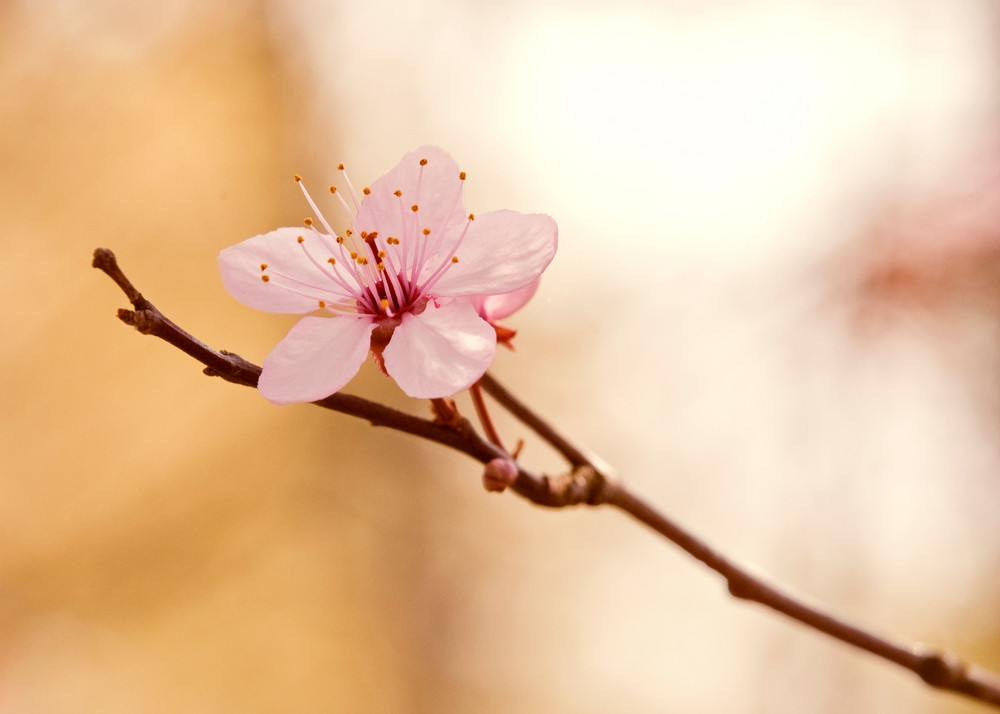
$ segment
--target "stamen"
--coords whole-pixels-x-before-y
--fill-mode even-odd
[[[371,194],[371,190],[369,187],[365,187],[362,192],[363,192],[364,195],[367,196]]]
[[[418,293],[423,294],[435,284],[450,266],[458,262],[456,254],[467,233],[467,231],[473,219],[472,214],[471,215],[449,255],[417,289]]]
[[[419,161],[420,166],[426,166],[427,164],[427,159],[424,158]]]
[[[460,180],[462,180],[462,181],[466,180],[466,172],[462,171],[461,171],[459,175]]]
[[[314,257],[306,245],[303,236],[298,236],[297,241],[309,261],[324,275],[343,289],[346,295],[356,300],[364,293],[359,293],[360,281],[354,271],[350,270],[357,284],[353,286],[338,274],[329,270]],[[314,231],[316,235],[324,245],[326,247],[324,234]],[[331,257],[326,260],[331,266],[336,264],[335,258]],[[295,280],[300,284],[310,287],[305,283]],[[316,288],[321,290],[324,288]]]
[[[266,263],[262,263],[260,266],[260,270],[262,271],[266,270],[268,266]]]
[[[315,301],[321,307],[348,316],[358,316],[359,304],[367,297],[345,286],[345,293],[340,293],[333,288],[336,286],[321,286],[309,284],[291,276],[275,272],[273,276],[282,280],[275,285],[275,289],[279,289],[305,297]],[[332,302],[317,297],[317,291],[321,294],[325,293],[332,296]],[[262,278],[268,278],[265,274]]]
[[[413,204],[411,207],[411,211],[413,212],[417,212],[419,210],[419,206],[417,204]]]
[[[331,185],[329,188],[330,192],[335,195],[342,205],[345,211],[349,216],[353,216],[353,212],[350,207],[347,203],[343,196],[341,192],[338,192],[336,186]]]
[[[394,195],[397,197],[401,197],[402,194],[400,190],[398,188],[395,192],[394,190]]]
[[[430,235],[431,232],[429,228],[424,228],[422,232],[424,234],[423,235],[427,236]]]
[[[342,172],[356,210],[360,210],[360,202],[357,196],[357,194],[347,174],[343,163],[339,163],[337,169]]]
[[[262,275],[261,278],[264,283],[269,282],[270,278],[268,275]]]
[[[335,234],[335,231],[331,227],[305,187],[303,182],[299,181],[298,183],[308,203],[326,230],[330,234]],[[310,218],[306,218],[305,221],[306,226],[312,227],[314,221]]]
[[[313,224],[313,220],[311,218],[307,217],[304,220],[304,225],[310,228]]]

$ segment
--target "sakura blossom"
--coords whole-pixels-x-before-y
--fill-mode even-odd
[[[304,227],[285,227],[250,238],[219,253],[222,283],[235,298],[250,307],[276,313],[304,315],[265,359],[258,387],[262,395],[275,404],[315,401],[338,391],[353,378],[370,352],[382,369],[411,397],[440,398],[462,391],[479,379],[493,360],[500,328],[493,325],[529,300],[557,248],[557,225],[550,216],[503,210],[477,215],[465,212],[462,193],[466,175],[445,151],[428,145],[404,156],[397,166],[358,194],[340,165],[346,191],[329,188],[350,217],[351,227],[338,235],[296,175],[296,179],[318,222],[308,218]]]

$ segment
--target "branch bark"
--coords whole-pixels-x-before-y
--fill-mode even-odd
[[[658,511],[624,484],[613,469],[601,459],[571,442],[487,373],[479,382],[482,389],[550,444],[567,460],[572,470],[558,477],[538,476],[518,464],[518,476],[511,488],[524,498],[540,506],[556,508],[578,505],[608,505],[619,509],[684,550],[726,580],[729,592],[736,598],[759,603],[813,629],[912,671],[930,686],[968,696],[980,702],[1000,708],[1000,676],[991,671],[965,663],[952,653],[935,651],[921,643],[892,641],[841,619],[775,585],[721,553],[670,518]],[[103,271],[123,290],[134,310],[118,309],[118,318],[143,333],[159,337],[205,365],[204,373],[238,384],[255,388],[262,368],[231,352],[214,350],[173,323],[139,292],[121,270],[112,251],[100,247],[95,251],[92,266]],[[374,426],[391,428],[453,448],[484,464],[495,458],[510,457],[498,446],[482,438],[464,417],[451,424],[436,423],[356,396],[336,393],[313,404],[366,420]]]

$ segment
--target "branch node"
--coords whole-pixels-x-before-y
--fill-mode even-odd
[[[133,327],[139,332],[143,334],[155,334],[155,329],[158,323],[158,316],[150,310],[144,309],[134,311],[125,309],[118,309],[117,314],[118,318],[127,324]]]
[[[131,326],[135,326],[136,322],[136,314],[134,311],[122,308],[119,308],[116,313],[118,318],[123,322]]]
[[[585,504],[595,506],[604,503],[604,488],[606,484],[606,478],[590,465],[582,465],[574,468],[569,472],[556,476],[544,476],[548,496],[546,506],[561,507]]]
[[[727,578],[727,589],[731,596],[738,599],[752,601],[759,601],[757,590],[753,583],[746,579],[731,576]]]
[[[949,653],[929,652],[921,655],[921,660],[917,667],[916,672],[924,682],[932,686],[942,688],[954,688],[956,684],[964,679],[966,675],[966,666],[956,655]]]

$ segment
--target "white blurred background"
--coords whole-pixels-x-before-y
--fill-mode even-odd
[[[88,261],[95,246],[112,248],[145,295],[197,337],[259,363],[293,320],[248,310],[223,291],[215,263],[220,248],[308,215],[291,175],[322,188],[343,160],[356,181],[368,184],[419,143],[440,144],[467,170],[467,208],[549,213],[560,223],[560,251],[534,301],[516,317],[517,353],[499,353],[493,373],[562,428],[612,461],[637,489],[717,545],[880,633],[928,641],[1000,670],[1000,10],[988,0],[672,2],[380,2],[24,0],[0,4],[0,213],[5,251],[0,356],[0,711],[607,712],[974,712],[979,706],[924,689],[914,677],[727,597],[719,579],[613,511],[548,512],[481,490],[477,464],[433,446],[307,406],[275,408],[252,391],[205,378],[192,360],[119,324],[113,313],[127,301]],[[426,414],[369,365],[347,390]],[[560,462],[513,421],[500,420],[507,441],[526,436],[525,463],[554,473]]]

